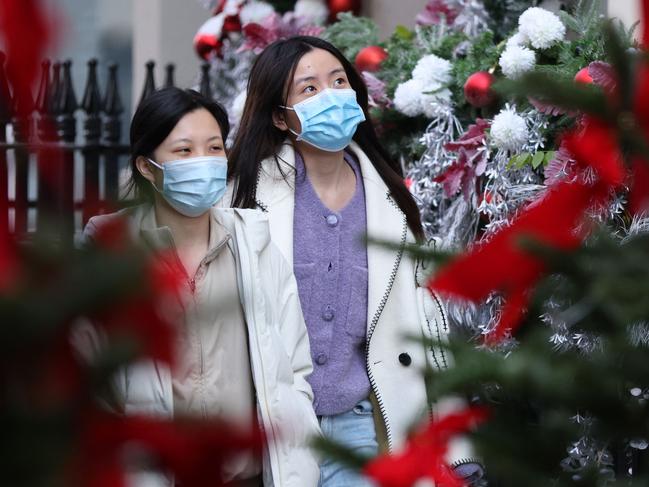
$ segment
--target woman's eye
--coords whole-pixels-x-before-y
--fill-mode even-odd
[[[211,147],[211,150],[216,152],[224,150],[223,149],[223,147],[219,145],[216,145]]]
[[[334,85],[336,86],[340,86],[346,84],[347,80],[343,78],[339,78],[335,80]]]
[[[310,85],[305,88],[304,87],[303,93],[312,93],[316,91],[316,88],[314,86]]]
[[[191,152],[191,149],[187,147],[181,147],[183,148],[179,148],[174,152],[181,153],[185,154]]]

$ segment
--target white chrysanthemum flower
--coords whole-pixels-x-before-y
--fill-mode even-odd
[[[218,38],[221,36],[224,23],[224,16],[222,13],[211,17],[204,22],[198,30],[196,36],[206,35],[210,35]]]
[[[499,149],[514,151],[520,150],[527,143],[529,136],[529,130],[523,117],[517,114],[514,108],[504,108],[500,113],[495,116],[491,125],[490,132],[491,142]]]
[[[238,124],[242,117],[245,104],[247,97],[247,90],[244,90],[238,94],[235,98],[232,103],[230,114],[233,120]]]
[[[329,14],[329,10],[322,0],[298,0],[296,3],[293,11],[295,16],[302,17],[317,25],[323,25],[325,22]]]
[[[559,41],[564,39],[566,32],[566,28],[558,16],[551,12],[542,8],[537,7],[533,7],[526,10],[519,18],[519,32],[529,39],[530,44],[537,49],[547,49]]]
[[[517,45],[513,45],[506,48],[498,61],[503,73],[507,78],[516,79],[525,73],[533,69],[536,62],[536,56],[533,50]]]
[[[506,45],[507,49],[508,48],[512,46],[523,46],[529,42],[529,40],[526,36],[521,33],[517,31],[507,40]]]
[[[400,112],[408,116],[413,117],[421,114],[423,110],[422,105],[422,93],[424,89],[422,81],[418,79],[412,79],[398,85],[396,89],[393,101],[396,109]]]
[[[413,79],[420,80],[425,88],[430,89],[437,89],[442,85],[447,85],[451,80],[451,72],[452,66],[450,62],[433,54],[431,54],[421,58],[418,62],[412,73]]]
[[[437,83],[432,86],[425,86],[421,79],[412,79],[398,85],[395,92],[394,101],[395,108],[400,112],[408,116],[412,117],[424,114],[428,118],[434,118],[438,113],[440,105],[446,105],[450,102],[452,94],[450,90]]]
[[[243,25],[250,23],[259,23],[268,17],[275,13],[273,6],[263,1],[254,1],[245,5],[241,10],[239,14],[241,23]]]
[[[227,16],[237,15],[239,11],[241,6],[246,0],[227,0],[223,6],[222,13]]]

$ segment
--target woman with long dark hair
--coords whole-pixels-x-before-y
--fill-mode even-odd
[[[98,230],[113,219],[121,217],[127,220],[133,237],[155,251],[164,248],[164,262],[186,277],[178,309],[167,303],[162,312],[176,317],[179,335],[177,363],[173,370],[159,363],[140,363],[127,367],[117,380],[118,395],[124,412],[174,416],[217,417],[245,427],[262,427],[266,433],[266,447],[263,461],[244,454],[230,460],[220,480],[239,486],[313,487],[318,483],[318,464],[310,449],[310,442],[320,431],[312,406],[312,390],[306,379],[312,370],[307,335],[294,277],[287,263],[270,239],[267,219],[260,211],[212,208],[225,192],[227,164],[224,142],[229,132],[228,116],[221,106],[193,91],[167,88],[151,94],[138,108],[130,125],[132,186],[143,203],[118,213],[91,218],[84,232],[88,241],[92,241]],[[135,485],[169,485],[171,480],[155,474],[146,480],[140,478]],[[219,483],[218,479],[205,479],[206,483]]]
[[[443,337],[449,332],[441,301],[417,286],[415,262],[403,252],[405,244],[425,240],[417,207],[405,184],[399,167],[382,147],[369,116],[367,88],[353,66],[334,46],[318,38],[303,36],[274,42],[261,53],[251,70],[245,107],[229,160],[233,207],[260,208],[269,215],[271,236],[293,268],[308,329],[314,370],[309,380],[315,393],[314,404],[324,435],[370,456],[381,450],[396,450],[404,443],[408,429],[429,410],[422,370],[426,364],[445,368],[447,358],[442,350],[427,349],[407,336]],[[334,461],[321,463],[321,486],[364,486],[366,481]],[[396,249],[364,244],[364,235],[398,244]],[[467,451],[460,447],[453,452],[456,468],[469,463]]]

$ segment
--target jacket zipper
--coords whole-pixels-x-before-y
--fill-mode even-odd
[[[448,365],[443,347],[440,346],[439,351],[441,356],[442,364],[440,364],[435,351],[435,346],[431,342],[430,349],[434,363],[438,370],[447,369]],[[439,301],[436,295],[431,293],[431,297],[434,299],[441,317],[442,317],[444,330],[447,332],[448,328],[441,303]],[[435,418],[435,414],[433,402],[431,401],[427,391],[426,390],[428,415],[432,422]],[[430,321],[424,311],[424,316],[431,341],[433,336],[433,332]],[[441,336],[438,323],[437,322],[435,327],[436,331],[436,335],[438,343],[441,343]]]
[[[369,379],[372,390],[374,392],[381,415],[386,428],[386,433],[388,444],[388,451],[393,451],[393,442],[391,428],[387,416],[383,399],[380,393],[370,366],[370,344],[372,336],[385,306],[394,283],[399,266],[402,259],[404,249],[407,235],[407,221],[404,214],[401,240],[399,250],[390,276],[387,288],[379,303],[379,306],[370,324],[367,341],[366,350],[366,365]],[[401,212],[388,193],[387,199],[397,210]]]
[[[199,365],[199,372],[198,383],[200,392],[200,396],[202,413],[204,418],[208,418],[207,407],[205,400],[205,383],[204,376],[205,364],[202,341],[200,334],[200,330],[196,330],[196,340],[198,345]],[[206,265],[207,254],[206,257],[202,260],[192,278],[188,277],[187,282],[195,304],[196,304],[196,281],[199,274],[207,264]],[[210,251],[210,255],[216,252],[226,244],[229,239],[225,239],[222,243]]]
[[[267,205],[266,205],[258,199],[257,198],[257,189],[258,189],[261,177],[261,166],[258,170],[256,179],[256,183],[254,191],[254,198],[255,203],[260,210],[264,213],[268,213],[268,209]]]
[[[448,365],[446,358],[446,354],[443,347],[440,347],[438,351],[441,357],[441,365],[438,360],[434,344],[431,343],[430,348],[433,360],[438,369],[438,370],[447,369]],[[448,327],[441,304],[436,295],[431,293],[431,296],[435,303],[442,318],[444,331],[448,333]],[[433,330],[430,321],[427,316],[424,315],[431,340],[433,336]],[[436,333],[435,333],[438,343],[442,343],[442,339],[438,323],[437,322],[435,327]]]

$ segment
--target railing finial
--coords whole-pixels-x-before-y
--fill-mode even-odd
[[[142,93],[140,99],[139,104],[156,90],[155,83],[155,78],[154,73],[155,63],[152,59],[146,63],[146,71],[145,82]]]
[[[61,63],[59,62],[55,62],[52,66],[52,81],[51,92],[49,104],[49,110],[50,114],[55,115],[58,113],[59,105],[59,100],[61,93],[62,86]]]
[[[102,105],[97,74],[97,59],[93,58],[87,62],[88,70],[88,77],[81,104],[81,106],[86,113],[91,114],[98,114],[101,110]]]
[[[74,114],[78,107],[73,85],[71,73],[72,60],[66,60],[63,64],[63,78],[61,82],[61,89],[57,105],[58,109],[56,114],[58,134],[61,140],[67,142],[74,142],[76,137],[76,122]]]
[[[206,97],[211,99],[212,97],[211,89],[210,84],[210,75],[209,73],[211,66],[208,62],[201,64],[201,77],[199,91],[202,95]]]
[[[175,66],[173,63],[168,63],[165,68],[166,72],[165,84],[163,85],[166,87],[171,87],[175,86],[174,76]]]
[[[118,144],[121,137],[121,125],[120,116],[124,110],[118,86],[118,64],[112,63],[108,66],[109,74],[103,106],[104,111],[107,117],[104,126],[106,141],[110,144]]]

